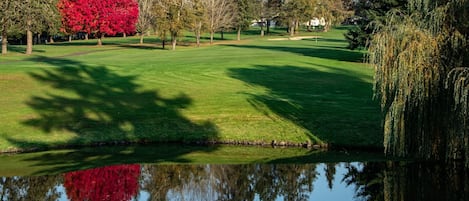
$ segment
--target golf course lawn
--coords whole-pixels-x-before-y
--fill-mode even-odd
[[[190,46],[178,46],[176,51],[163,50],[153,43],[141,46],[137,45],[139,37],[115,38],[105,38],[103,47],[94,46],[96,41],[77,41],[35,46],[33,55],[29,56],[18,53],[24,47],[10,46],[10,54],[0,57],[0,151],[14,151],[107,143],[142,142],[251,142],[262,143],[280,142],[299,143],[310,142],[314,144],[328,143],[336,146],[382,147],[381,115],[378,103],[372,99],[373,69],[363,63],[363,52],[346,49],[347,44],[343,37],[344,29],[335,29],[327,33],[306,33],[310,35],[321,35],[320,39],[288,40],[270,40],[254,36],[242,41],[225,41],[211,46],[206,44],[198,48]]]

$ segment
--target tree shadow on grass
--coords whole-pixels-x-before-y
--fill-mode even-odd
[[[254,68],[239,68],[230,70],[230,76],[240,80],[250,85],[263,87],[267,89],[267,94],[251,94],[249,101],[254,107],[259,109],[266,108],[270,111],[260,111],[266,114],[274,114],[284,118],[309,131],[314,136],[309,136],[313,142],[317,138],[336,147],[357,147],[380,148],[382,141],[380,122],[380,111],[377,102],[372,100],[372,85],[350,71],[329,67],[327,71],[320,71],[309,68],[293,66],[258,66]]]
[[[121,75],[103,66],[92,66],[68,59],[60,58],[35,57],[30,59],[54,66],[38,72],[30,73],[31,77],[43,86],[51,87],[41,95],[30,97],[26,104],[35,111],[34,115],[21,123],[34,128],[40,129],[45,133],[50,134],[56,138],[61,139],[60,135],[66,135],[69,140],[60,143],[43,141],[30,141],[25,138],[19,139],[6,139],[21,149],[37,149],[52,148],[64,146],[72,146],[141,143],[164,142],[192,142],[216,140],[218,136],[216,126],[210,122],[206,121],[194,122],[181,114],[180,110],[193,104],[191,98],[184,94],[171,98],[162,97],[157,91],[147,90],[142,90],[140,85],[136,83],[137,76]]]
[[[282,46],[268,45],[264,46],[258,45],[226,45],[231,47],[246,48],[257,49],[278,51],[287,52],[298,54],[306,56],[313,57],[328,59],[340,61],[355,62],[362,62],[364,57],[364,53],[362,52],[354,51],[345,49],[337,48],[329,47],[331,48],[326,48],[318,46],[314,46],[314,42],[311,41],[312,46],[308,47],[288,46]]]

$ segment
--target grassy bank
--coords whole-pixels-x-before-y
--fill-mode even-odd
[[[320,39],[274,41],[249,35],[247,40],[238,42],[230,41],[211,46],[205,45],[199,48],[184,46],[175,51],[162,50],[159,46],[151,45],[139,46],[134,44],[139,38],[130,37],[123,39],[112,38],[106,39],[104,47],[95,47],[94,41],[35,46],[35,52],[31,57],[13,52],[9,55],[0,57],[0,109],[0,150],[5,151],[103,143],[180,141],[185,142],[210,141],[239,142],[284,142],[303,143],[307,141],[314,143],[329,143],[345,146],[381,146],[380,112],[377,103],[372,100],[372,69],[361,63],[363,56],[361,52],[347,50],[342,34],[343,30],[336,29],[328,33],[309,33],[313,35],[320,34]],[[19,52],[23,47],[11,47]]]

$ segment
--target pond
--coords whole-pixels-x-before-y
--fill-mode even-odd
[[[200,147],[160,146],[138,149],[134,147],[107,148],[76,150],[67,150],[7,156],[0,156],[0,200],[162,200],[384,200],[410,200],[414,201],[425,200],[469,200],[469,179],[467,171],[459,163],[445,164],[389,160],[379,154],[342,152],[319,152],[303,149],[279,149],[252,147]],[[174,153],[170,153],[172,148],[186,150],[184,156],[170,160]],[[168,150],[164,154],[153,152],[161,149]],[[228,152],[232,153],[228,160],[222,159]],[[304,162],[294,160],[310,158]],[[199,163],[196,158],[205,158]],[[323,160],[326,162],[312,162],[316,160]],[[149,159],[148,155],[154,155],[153,159]],[[256,155],[252,159],[246,155]],[[247,160],[237,160],[238,156]],[[368,160],[360,158],[367,155]],[[282,160],[286,155],[288,159]],[[260,152],[257,156],[254,152]]]

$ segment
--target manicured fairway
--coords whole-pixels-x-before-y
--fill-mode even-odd
[[[372,69],[364,64],[362,52],[346,50],[342,34],[343,30],[334,30],[329,33],[319,33],[323,38],[317,39],[274,41],[252,37],[245,41],[230,41],[212,46],[194,47],[180,47],[175,51],[162,50],[150,45],[143,46],[131,45],[138,38],[108,39],[113,44],[95,48],[94,42],[80,42],[41,46],[36,46],[32,57],[16,53],[0,57],[0,150],[5,151],[9,150],[92,144],[103,142],[206,141],[217,141],[234,142],[242,141],[271,143],[270,141],[299,143],[309,141],[316,143],[329,143],[345,146],[381,146],[380,111],[377,102],[372,100]]]

